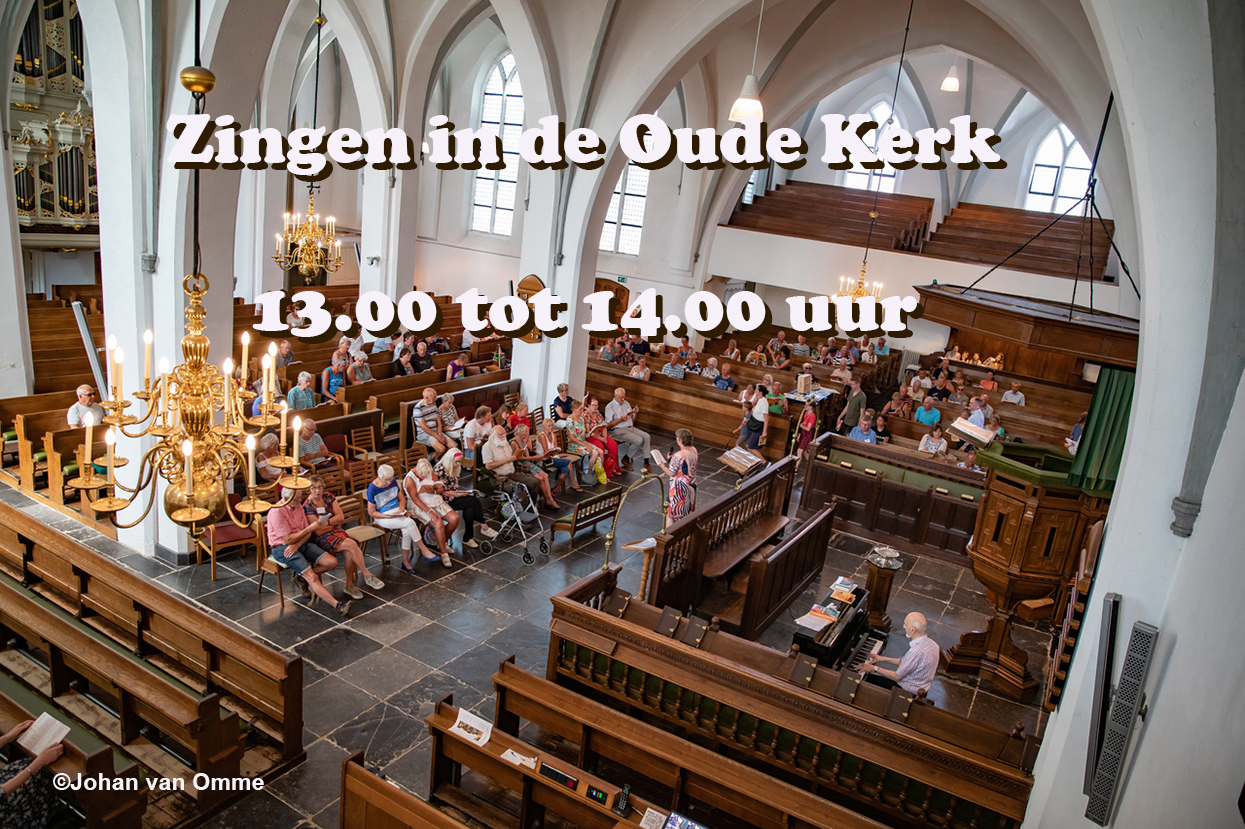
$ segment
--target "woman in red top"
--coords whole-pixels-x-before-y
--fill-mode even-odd
[[[589,397],[585,411],[584,419],[588,435],[588,442],[600,448],[604,453],[604,469],[608,477],[615,477],[621,475],[623,471],[619,463],[618,448],[616,441],[608,435],[603,416],[599,413],[599,400],[594,397]]]
[[[797,447],[796,462],[798,467],[801,462],[803,453],[815,438],[817,422],[816,413],[813,407],[806,403],[800,418],[797,436]]]
[[[515,412],[509,415],[507,422],[508,430],[512,433],[520,424],[527,425],[530,434],[532,428],[531,419],[529,413],[529,406],[525,403],[519,403]]]

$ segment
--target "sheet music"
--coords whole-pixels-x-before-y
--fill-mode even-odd
[[[487,744],[491,736],[492,724],[480,717],[464,709],[460,709],[456,721],[450,729],[481,747]]]
[[[35,721],[18,739],[18,745],[31,754],[36,756],[49,747],[61,742],[69,733],[70,728],[44,711]]]
[[[651,456],[656,463],[658,467],[664,469],[667,465],[667,460],[660,450],[654,449],[651,452]]]

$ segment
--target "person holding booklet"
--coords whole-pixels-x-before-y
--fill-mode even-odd
[[[3,764],[0,768],[0,826],[39,829],[48,825],[50,812],[55,798],[50,775],[38,773],[63,755],[64,748],[61,741],[69,729],[48,716],[49,734],[54,727],[61,736],[46,746],[44,739],[37,739],[33,743],[22,736],[33,726],[35,721],[21,722],[0,739],[0,748],[18,739],[20,747],[34,755]],[[39,737],[31,731],[31,737]]]
[[[542,462],[552,469],[556,481],[553,490],[556,494],[561,489],[563,481],[569,477],[571,488],[576,492],[583,492],[578,482],[573,461],[579,459],[575,456],[563,454],[553,420],[547,417],[542,423],[540,431],[536,434],[536,442]]]

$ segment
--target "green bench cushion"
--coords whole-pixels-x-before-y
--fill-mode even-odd
[[[6,442],[12,440],[16,440],[17,436],[17,432],[16,429],[8,429],[3,431],[3,438]]]

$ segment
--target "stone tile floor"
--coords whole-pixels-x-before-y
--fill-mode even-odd
[[[456,704],[492,720],[493,704],[490,677],[503,657],[515,653],[519,666],[544,675],[551,607],[548,597],[604,564],[604,534],[585,531],[572,544],[560,533],[548,556],[524,565],[520,539],[486,557],[477,552],[456,558],[453,569],[422,561],[413,576],[400,572],[394,559],[383,573],[375,545],[367,551],[368,564],[387,583],[381,591],[368,590],[345,621],[321,603],[309,604],[287,582],[283,607],[270,574],[260,592],[253,558],[226,557],[218,561],[217,580],[211,580],[208,565],[174,568],[93,534],[86,543],[246,629],[282,651],[303,656],[305,676],[304,723],[307,761],[203,824],[214,828],[247,825],[337,827],[340,763],[347,754],[364,749],[368,765],[419,796],[427,796],[431,742],[422,720],[439,700],[452,692]],[[889,612],[896,628],[882,653],[899,656],[907,646],[898,622],[910,610],[921,610],[932,624],[931,635],[946,649],[965,631],[985,626],[985,591],[966,567],[908,555],[894,583]],[[929,694],[938,706],[1009,730],[1018,721],[1039,734],[1046,721],[1035,699],[1022,703],[1005,697],[973,678],[939,676]],[[843,533],[834,534],[821,577],[758,640],[784,652],[791,644],[794,621],[841,574],[852,574],[863,584],[869,542]],[[620,587],[637,593],[642,556],[620,546],[655,533],[660,524],[658,483],[639,488],[626,500],[610,559],[623,565]],[[732,488],[736,475],[717,461],[718,452],[702,447],[698,498],[712,499]],[[1050,626],[1016,628],[1016,641],[1029,652],[1033,675],[1043,677],[1051,639]],[[75,529],[73,520],[32,504],[57,529]],[[331,592],[341,593],[341,570],[325,578]],[[0,500],[19,502],[21,495],[0,487]],[[673,439],[655,435],[654,448],[666,449]],[[558,499],[566,505],[581,496],[569,491]],[[629,484],[640,478],[632,473],[611,483]],[[548,527],[553,511],[541,511],[542,525]],[[526,546],[536,553],[536,537]]]

